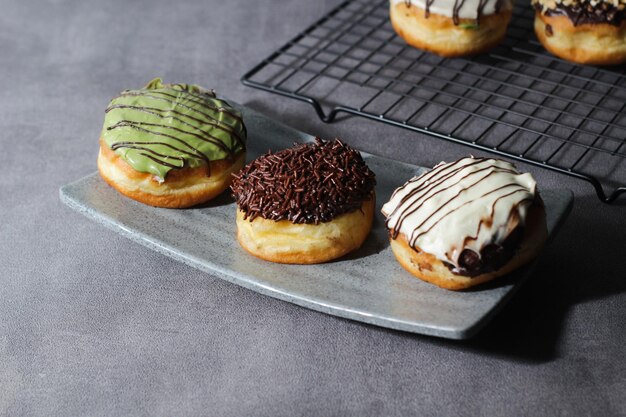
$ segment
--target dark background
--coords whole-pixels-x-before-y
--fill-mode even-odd
[[[189,82],[203,85],[305,132],[326,137],[337,136],[365,151],[426,166],[469,154],[469,149],[362,119],[348,118],[327,126],[318,120],[309,106],[240,85],[239,76],[340,2],[336,1],[123,1],[91,2],[74,0],[29,1],[3,0],[0,15],[0,379],[0,415],[408,415],[626,415],[626,207],[623,201],[611,207],[599,202],[589,184],[533,167],[519,166],[533,173],[543,189],[570,188],[577,197],[572,215],[535,270],[535,274],[494,321],[473,340],[458,342],[395,332],[321,314],[248,291],[164,257],[115,234],[64,206],[58,199],[58,187],[94,172],[103,112],[109,100],[123,89],[140,87],[157,75],[169,82]]]

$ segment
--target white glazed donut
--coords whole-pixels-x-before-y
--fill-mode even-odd
[[[391,0],[390,9],[390,17],[392,25],[399,36],[412,46],[432,52],[445,57],[453,57],[479,54],[487,51],[501,42],[505,35],[511,17],[512,3],[508,0],[459,0],[457,4],[454,0]]]
[[[391,247],[396,257],[403,267],[419,278],[444,288],[456,290],[468,288],[506,274],[531,260],[542,248],[547,238],[544,206],[536,190],[536,183],[530,174],[520,174],[511,163],[499,160],[468,157],[452,163],[441,163],[429,172],[411,179],[395,191],[390,200],[382,208],[390,234]]]

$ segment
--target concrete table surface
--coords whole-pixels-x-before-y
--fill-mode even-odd
[[[469,154],[469,149],[358,118],[346,118],[329,125],[318,120],[309,106],[242,86],[238,77],[282,44],[340,2],[336,1],[149,1],[5,0],[0,15],[0,318],[0,415],[151,415],[279,416],[308,415],[626,415],[626,204],[602,205],[588,184],[534,167],[519,166],[533,173],[544,189],[572,188],[576,198],[572,215],[528,282],[496,319],[473,340],[457,342],[387,330],[322,314],[246,290],[162,256],[108,230],[65,207],[58,199],[58,187],[94,172],[104,107],[122,89],[141,86],[156,75],[173,82],[191,82],[214,88],[234,100],[306,132],[326,137],[338,136],[365,151],[425,166]]]

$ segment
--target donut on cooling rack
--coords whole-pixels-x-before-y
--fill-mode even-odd
[[[311,264],[325,262],[342,256],[360,247],[371,230],[375,205],[375,175],[367,166],[359,152],[338,140],[328,141],[317,139],[312,143],[304,143],[276,153],[267,153],[246,166],[237,174],[231,186],[238,208],[236,216],[237,238],[242,247],[254,256],[273,262],[293,264]]]
[[[431,171],[413,178],[397,189],[382,209],[390,237],[391,247],[396,258],[405,269],[420,279],[450,290],[466,289],[506,274],[528,262],[542,249],[547,238],[544,205],[536,189],[536,183],[530,174],[520,174],[511,163],[499,160],[468,157],[451,163],[441,163]]]
[[[504,37],[511,17],[512,5],[512,0],[390,0],[390,17],[393,28],[407,43],[414,47],[432,52],[445,57],[457,57],[477,54],[485,52],[499,44]]]
[[[598,65],[614,65],[626,63],[626,0],[531,0],[535,10],[535,22],[534,26],[537,37],[546,49],[557,56],[576,63]]]
[[[231,174],[239,170],[245,162],[246,130],[240,113],[223,100],[217,98],[213,92],[194,85],[180,84],[164,84],[157,78],[141,89],[125,91],[111,101],[107,109],[100,141],[98,164],[100,174],[105,181],[124,195],[146,204],[160,207],[177,208],[188,207],[205,202],[223,192],[231,183]]]

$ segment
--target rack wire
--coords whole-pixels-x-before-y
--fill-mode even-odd
[[[592,184],[599,199],[609,204],[626,191],[626,73],[624,68],[606,68],[576,65],[557,58],[544,51],[533,33],[534,10],[525,2],[515,6],[505,41],[489,53],[472,58],[446,59],[411,47],[395,34],[389,22],[388,0],[347,0],[242,76],[242,84],[310,103],[323,121],[330,123],[342,112],[368,118],[483,150],[582,179]]]

